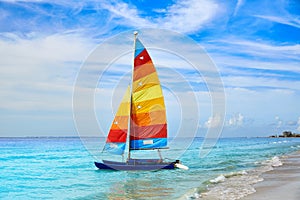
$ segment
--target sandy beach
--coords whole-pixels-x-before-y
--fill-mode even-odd
[[[284,165],[277,167],[275,167],[274,170],[266,172],[267,173],[262,174],[263,181],[258,183],[254,185],[256,192],[242,199],[245,200],[270,200],[268,199],[276,200],[280,200],[284,199],[289,200],[296,200],[300,199],[300,152],[296,152],[282,159]]]
[[[260,167],[251,170],[233,174],[221,175],[216,179],[214,181],[218,180],[217,184],[209,188],[207,192],[202,193],[200,199],[207,200],[235,200],[239,199],[246,200],[280,200],[284,199],[289,200],[300,200],[300,151],[278,158],[276,155],[273,159],[267,161]]]

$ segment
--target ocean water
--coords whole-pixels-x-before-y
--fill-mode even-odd
[[[206,157],[200,159],[199,152],[203,139],[196,137],[187,150],[185,138],[172,144],[170,149],[162,155],[172,156],[179,155],[178,152],[184,152],[180,160],[191,169],[186,171],[178,169],[174,170],[146,171],[131,172],[123,171],[105,171],[97,170],[93,162],[102,158],[109,156],[101,152],[104,142],[104,138],[86,138],[82,140],[78,138],[0,138],[0,199],[182,199],[197,198],[200,193],[231,176],[247,174],[247,178],[241,181],[254,181],[250,178],[263,166],[280,165],[280,156],[300,150],[300,138],[228,138],[220,139],[216,145]]]

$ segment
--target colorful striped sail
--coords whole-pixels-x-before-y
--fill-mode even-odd
[[[147,51],[141,42],[136,38],[135,46],[133,80],[132,86],[131,109],[130,134],[130,150],[145,149],[154,149],[165,148],[167,145],[167,129],[166,110],[164,102],[164,99],[157,72]]]
[[[121,102],[117,112],[113,121],[106,141],[106,145],[104,146],[104,150],[114,154],[122,155],[124,152],[126,144],[128,128],[128,122],[130,110],[130,88],[129,85],[124,96]]]

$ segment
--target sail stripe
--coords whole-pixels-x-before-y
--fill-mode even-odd
[[[107,139],[107,143],[115,142],[118,143],[123,143],[121,142],[125,143],[126,142],[127,134],[127,129],[122,129],[124,130],[118,129],[111,129],[109,133],[109,137]]]
[[[167,145],[167,139],[165,138],[153,138],[155,139],[139,140],[131,140],[130,143],[131,150],[148,149],[155,149],[168,146]]]
[[[135,57],[141,53],[145,48],[141,42],[137,39],[136,38],[135,49],[135,53],[134,57]]]
[[[154,72],[150,74],[133,82],[133,92],[137,92],[139,91],[153,86],[156,85],[160,84],[159,81],[158,77],[156,72]]]
[[[152,63],[151,59],[147,51],[146,50],[145,48],[141,53],[136,56],[134,60],[134,69],[136,69],[140,67],[146,63]]]
[[[166,138],[167,136],[167,125],[165,124],[155,124],[157,125],[141,126],[132,125],[130,135],[130,140],[135,140],[151,138]]]
[[[148,100],[157,98],[162,97],[162,93],[161,88],[159,85],[155,85],[155,86],[148,88],[144,90],[133,93],[133,94],[132,98],[134,102],[139,102]]]
[[[165,107],[163,97],[159,97],[154,99],[143,101],[132,104],[132,114],[142,113],[155,111],[160,110],[165,110]],[[151,101],[152,105],[153,106],[147,106]]]
[[[125,149],[126,143],[106,143],[104,149],[109,152],[113,154],[115,154],[119,155],[123,154],[123,153]]]
[[[149,62],[145,64],[140,66],[139,68],[134,69],[133,81],[135,81],[150,74],[154,72],[156,72],[156,71],[152,63],[153,62]]]
[[[116,116],[111,126],[111,129],[117,130],[118,129],[127,129],[128,127],[128,118],[130,117],[126,116]]]
[[[143,113],[132,115],[132,119],[135,124],[139,126],[145,126],[158,124],[162,123],[166,123],[166,115],[164,115],[165,111],[166,110],[158,110],[160,111],[156,111],[147,113]]]

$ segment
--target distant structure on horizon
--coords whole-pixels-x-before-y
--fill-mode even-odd
[[[285,131],[280,135],[274,135],[268,136],[273,138],[282,137],[300,137],[300,134],[294,133],[293,133],[290,131]]]

